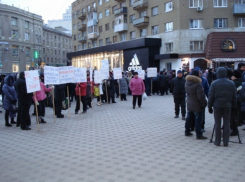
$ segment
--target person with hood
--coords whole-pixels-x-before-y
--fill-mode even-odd
[[[64,116],[65,115],[61,114],[62,108],[62,101],[66,100],[65,99],[65,95],[67,86],[66,84],[59,84],[61,85],[56,85],[55,88],[54,92],[55,98],[55,113],[58,119],[59,118],[64,118]]]
[[[118,81],[120,89],[121,101],[127,101],[126,96],[126,95],[128,92],[128,81],[125,77],[123,71],[122,73],[122,78],[120,79],[118,79]]]
[[[83,106],[83,110],[82,114],[85,114],[87,111],[87,104],[86,100],[87,84],[86,82],[82,83],[77,83],[75,88],[76,96],[76,103],[75,114],[78,114],[78,112],[80,109],[80,104],[81,106],[80,99],[81,97],[81,101]]]
[[[183,75],[181,70],[178,70],[177,75],[177,77],[172,80],[171,90],[173,91],[173,94],[175,106],[175,117],[173,118],[179,118],[179,114],[180,108],[181,107],[182,120],[185,120],[186,112],[186,100],[185,102],[186,96],[185,85],[186,81],[184,77],[183,79]]]
[[[160,93],[162,97],[166,91],[168,93],[167,89],[167,85],[168,83],[167,78],[163,71],[160,71],[160,74],[158,80],[158,85],[160,89]]]
[[[214,145],[219,146],[220,146],[221,140],[221,120],[223,117],[223,142],[224,146],[228,146],[230,133],[230,124],[231,108],[235,108],[237,105],[237,96],[235,84],[231,81],[227,79],[227,70],[223,67],[219,67],[216,73],[217,75],[217,80],[214,81],[211,85],[209,90],[209,94],[208,103],[209,113],[213,114],[213,108],[214,108],[215,130],[215,140]]]
[[[185,88],[187,95],[187,116],[185,126],[185,136],[191,136],[192,134],[191,132],[190,134],[191,122],[191,116],[195,114],[195,125],[196,135],[196,139],[207,139],[207,137],[203,136],[203,133],[201,129],[203,118],[203,111],[204,109],[207,105],[207,101],[205,97],[204,91],[201,83],[202,81],[197,70],[193,70],[190,74],[191,75],[186,76],[186,81]]]
[[[207,75],[208,84],[211,85],[211,84],[215,79],[215,74],[213,73],[213,69],[211,68],[209,68]]]
[[[5,82],[2,89],[4,96],[3,104],[5,111],[5,125],[6,127],[10,127],[12,126],[11,124],[18,124],[14,121],[14,117],[16,116],[16,114],[11,112],[11,109],[12,105],[16,105],[17,101],[17,96],[13,84],[14,86],[14,77],[12,75],[8,75],[10,76],[5,77],[4,82]],[[9,116],[11,119],[11,123],[10,125],[9,122]]]
[[[236,71],[237,71],[241,74],[241,78],[242,82],[245,82],[245,73],[244,75],[245,71],[245,63],[242,62],[238,64],[238,67]]]
[[[27,90],[25,76],[24,72],[20,72],[19,77],[15,86],[17,92],[18,98],[18,103],[20,107],[21,105],[20,114],[20,119],[21,129],[24,130],[31,130],[31,128],[29,126],[31,125],[31,121],[30,117],[29,112],[32,102],[32,98],[33,94],[31,93],[27,93]]]
[[[142,96],[145,91],[145,87],[144,83],[142,79],[138,77],[138,72],[134,72],[134,78],[131,79],[130,85],[130,89],[132,93],[133,97],[133,109],[135,109],[137,98],[138,100],[138,106],[140,109],[142,102]]]

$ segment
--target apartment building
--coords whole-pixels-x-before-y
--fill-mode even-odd
[[[42,31],[43,21],[41,16],[40,16],[18,8],[16,7],[0,4],[0,73],[13,72],[17,72],[22,71],[29,70],[29,67],[33,67],[41,61],[40,58],[41,56],[40,52],[42,44],[42,40],[43,30]],[[35,51],[40,56],[35,59]]]
[[[72,65],[80,67],[92,67],[100,69],[100,59],[108,59],[110,63],[110,68],[120,67],[126,70],[151,67],[158,67],[158,69],[184,69],[188,70],[194,67],[198,66],[204,69],[210,67],[227,66],[233,68],[240,62],[245,60],[245,43],[245,0],[77,0],[72,5],[72,30],[73,52],[67,55],[69,59],[72,59]],[[135,64],[135,55],[139,61]]]
[[[42,64],[50,65],[55,66],[62,66],[67,65],[68,60],[66,55],[67,55],[68,52],[71,52],[72,44],[72,39],[71,35],[67,34],[57,30],[58,29],[51,28],[47,26],[43,26],[43,34],[42,54],[43,52]]]

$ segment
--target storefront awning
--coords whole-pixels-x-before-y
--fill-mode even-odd
[[[211,61],[218,62],[241,62],[245,61],[245,58],[215,58],[210,60],[213,60]]]

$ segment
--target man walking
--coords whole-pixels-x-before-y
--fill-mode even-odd
[[[211,84],[209,92],[208,104],[209,112],[213,114],[213,109],[211,108],[214,108],[215,130],[215,140],[214,145],[219,146],[220,146],[221,140],[221,118],[223,118],[223,142],[224,146],[228,146],[230,133],[230,122],[231,108],[235,108],[237,104],[236,92],[236,88],[234,83],[231,81],[227,79],[227,72],[225,68],[221,67],[217,69],[217,80],[216,80]]]
[[[171,89],[173,90],[173,94],[175,106],[175,118],[179,118],[179,114],[180,108],[181,107],[182,120],[185,120],[186,110],[186,105],[185,100],[186,96],[185,85],[186,82],[184,78],[183,77],[182,72],[180,69],[177,73],[177,77],[172,80],[172,82]]]
[[[199,139],[207,139],[207,137],[204,137],[202,132],[201,129],[203,118],[203,111],[204,109],[207,105],[207,100],[206,102],[204,91],[201,83],[202,81],[197,70],[193,70],[190,75],[189,74],[186,78],[186,82],[185,87],[187,95],[187,109],[188,111],[185,126],[185,136],[191,136],[192,134],[191,132],[190,134],[191,122],[191,115],[195,115],[195,122],[196,138]]]

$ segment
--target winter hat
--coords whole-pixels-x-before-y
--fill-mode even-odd
[[[239,69],[243,66],[245,66],[245,64],[243,63],[239,63],[238,65],[238,69]]]
[[[182,72],[183,71],[179,70],[178,69],[177,74],[182,73]]]
[[[235,70],[232,75],[233,76],[237,78],[241,78],[242,76],[240,72],[236,70]]]
[[[199,71],[195,70],[194,70],[189,74],[191,75],[199,77]]]

